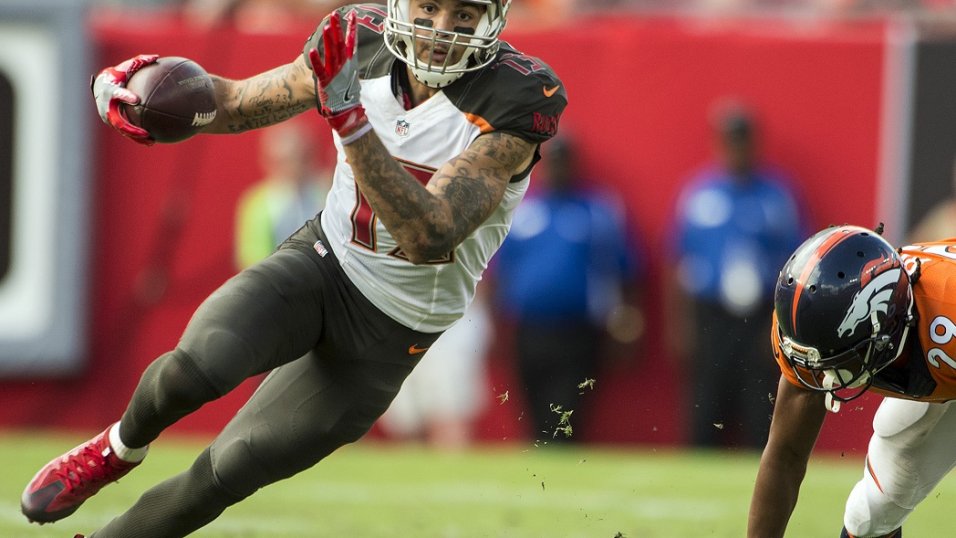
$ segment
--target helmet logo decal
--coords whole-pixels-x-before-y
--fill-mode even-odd
[[[878,312],[886,315],[889,307],[890,300],[901,275],[902,269],[898,267],[881,273],[871,280],[859,291],[854,295],[849,308],[842,322],[837,329],[838,336],[842,338],[853,333],[860,324],[870,319],[873,313]]]

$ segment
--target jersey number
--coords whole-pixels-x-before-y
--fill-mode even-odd
[[[352,230],[351,242],[376,253],[378,249],[376,227],[377,217],[368,200],[356,185],[356,203],[351,214]],[[398,159],[405,169],[423,185],[427,184],[430,179],[437,169],[432,168]],[[430,260],[428,264],[437,264],[450,263],[454,261],[454,253],[452,252],[434,260]],[[406,260],[409,259],[398,246],[390,251],[387,255]]]
[[[933,342],[940,345],[944,345],[951,341],[956,335],[956,324],[951,320],[944,316],[937,316],[932,322],[930,326],[930,337]],[[941,349],[933,347],[927,353],[927,359],[932,366],[939,368],[940,366],[939,362],[942,361],[952,368],[956,370],[956,362]]]
[[[946,316],[936,316],[929,327],[930,339],[935,343],[941,346],[946,344],[956,337],[956,324]],[[907,270],[910,271],[914,268],[920,252],[926,252],[950,259],[956,259],[956,254],[950,245],[929,245],[931,246],[908,247],[904,254]],[[956,361],[940,348],[935,347],[927,350],[927,360],[933,367],[940,368],[940,361],[956,370]]]
[[[500,60],[500,64],[508,66],[526,76],[536,72],[544,70],[546,66],[539,62],[537,59],[520,54],[510,53],[501,54]]]

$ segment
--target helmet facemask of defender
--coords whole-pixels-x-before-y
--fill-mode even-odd
[[[842,226],[824,230],[809,239],[797,249],[780,273],[775,291],[775,311],[778,322],[778,338],[786,360],[802,384],[809,389],[827,392],[827,408],[837,412],[841,403],[861,396],[872,385],[875,375],[899,357],[913,321],[913,295],[909,277],[896,250],[875,232],[855,226]]]
[[[482,9],[476,28],[456,27],[451,30],[436,30],[429,19],[412,18],[412,8],[414,3],[421,0],[388,0],[384,31],[385,44],[391,53],[410,67],[416,79],[431,88],[441,88],[455,81],[465,73],[483,68],[493,61],[500,45],[498,37],[505,25],[510,0],[459,0],[466,4],[474,5]],[[439,53],[442,58],[436,58],[432,51]],[[427,59],[420,58],[427,53]]]

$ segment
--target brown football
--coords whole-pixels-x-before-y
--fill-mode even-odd
[[[168,143],[181,141],[194,135],[215,119],[216,106],[212,79],[200,65],[190,59],[179,57],[160,57],[156,62],[138,70],[128,81],[126,87],[141,98],[138,105],[123,105],[125,113],[131,123],[144,129],[158,142]]]

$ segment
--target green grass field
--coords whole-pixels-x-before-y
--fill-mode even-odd
[[[505,538],[614,538],[671,538],[690,536],[738,538],[744,536],[749,501],[758,455],[642,450],[567,449],[518,445],[481,447],[462,454],[437,453],[416,447],[365,442],[344,448],[313,469],[264,490],[226,511],[218,520],[194,535],[199,537],[438,538],[500,537]],[[146,487],[187,467],[202,446],[194,439],[168,439],[157,442],[145,464],[119,483],[109,486],[68,519],[46,526],[29,525],[19,512],[19,494],[34,472],[49,459],[85,439],[81,436],[0,432],[0,456],[6,467],[0,486],[0,538],[72,537],[75,532],[90,532],[126,508]],[[811,467],[787,536],[814,538],[838,536],[845,495],[861,472],[861,462],[838,459],[817,459]],[[907,537],[951,536],[956,517],[949,512],[956,495],[956,483],[950,479],[924,502],[906,525]]]

